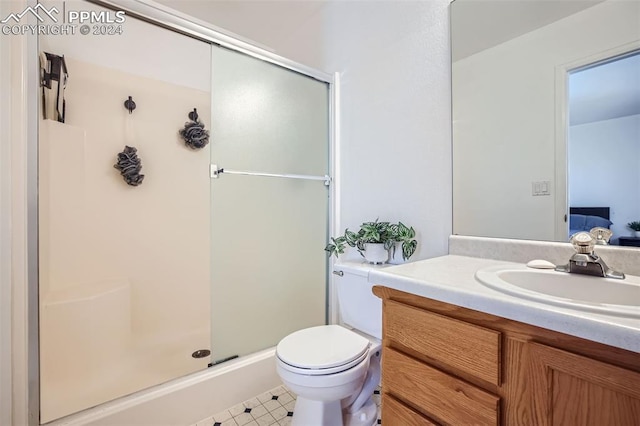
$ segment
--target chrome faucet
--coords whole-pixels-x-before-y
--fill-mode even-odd
[[[555,268],[556,271],[583,274],[597,276],[606,278],[625,279],[624,273],[615,271],[608,267],[606,264],[594,251],[597,239],[592,233],[584,232],[580,232],[575,234],[570,238],[570,242],[577,251],[570,259],[567,265],[560,265]]]

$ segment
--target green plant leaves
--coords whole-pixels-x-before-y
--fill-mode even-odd
[[[390,236],[390,226],[389,222],[378,222],[377,220],[374,222],[366,222],[362,224],[359,232],[358,233],[359,237],[363,242],[372,243],[384,243]]]
[[[343,254],[345,249],[346,238],[342,236],[334,238],[331,238],[332,243],[330,243],[326,246],[324,250],[328,253],[328,256],[335,255],[337,258],[341,254]]]
[[[329,243],[324,249],[328,254],[330,257],[332,254],[336,254],[336,258],[338,256],[337,252],[337,248],[336,245]]]
[[[349,246],[354,247],[356,246],[356,243],[359,237],[357,233],[350,231],[347,229],[345,229],[344,237],[340,237],[338,238],[343,238],[344,240]]]
[[[398,223],[397,232],[397,237],[398,241],[404,241],[415,238],[415,232],[413,228],[412,227],[408,227],[401,222]]]
[[[337,256],[343,253],[346,246],[355,247],[362,254],[366,243],[383,243],[386,250],[395,248],[395,243],[402,243],[403,259],[407,260],[415,252],[417,245],[415,238],[415,230],[411,227],[409,227],[400,222],[393,224],[389,222],[381,222],[377,219],[372,222],[364,222],[360,227],[358,232],[351,231],[347,228],[342,236],[331,239],[332,243],[328,244],[325,250],[330,255],[334,254]]]
[[[417,247],[417,241],[415,240],[407,240],[402,243],[402,251],[403,259],[406,260],[412,256],[415,251]]]

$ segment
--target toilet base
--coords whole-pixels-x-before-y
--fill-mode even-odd
[[[371,426],[377,424],[377,417],[378,411],[377,406],[372,398],[370,398],[361,409],[354,413],[345,413],[344,418],[344,426]]]
[[[321,401],[308,399],[298,396],[296,402],[293,415],[291,426],[343,426],[342,411],[340,401]]]
[[[292,419],[292,426],[374,426],[377,422],[377,406],[371,397],[361,409],[354,413],[343,412],[340,401],[332,401],[332,402],[312,400],[306,399],[298,396],[294,410],[294,415]]]

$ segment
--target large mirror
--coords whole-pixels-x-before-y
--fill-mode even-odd
[[[462,235],[554,241],[566,241],[572,232],[597,226],[609,228],[613,232],[611,244],[640,247],[640,240],[627,224],[640,220],[640,1],[589,1],[455,0],[452,5],[453,157],[454,210],[453,232]]]

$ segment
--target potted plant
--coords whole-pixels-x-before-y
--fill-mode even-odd
[[[640,221],[633,221],[627,224],[627,225],[630,229],[634,231],[636,237],[640,238]]]
[[[347,227],[343,235],[331,238],[331,242],[324,248],[329,256],[334,255],[337,257],[344,252],[346,246],[355,247],[358,251],[368,262],[376,264],[388,262],[389,256],[389,252],[391,248],[395,248],[396,243],[400,244],[403,259],[406,260],[415,252],[417,245],[415,238],[415,232],[412,227],[408,227],[402,223],[381,222],[376,219],[376,221],[361,223],[360,229],[356,232],[350,231]]]

